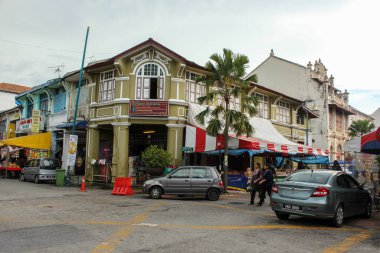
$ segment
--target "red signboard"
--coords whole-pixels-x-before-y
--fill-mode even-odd
[[[130,108],[129,112],[131,116],[168,116],[168,101],[164,101],[144,100],[131,100],[129,109]]]

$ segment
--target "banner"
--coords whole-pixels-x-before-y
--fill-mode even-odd
[[[32,114],[32,118],[31,131],[33,133],[39,133],[40,127],[40,111],[38,110],[33,110]]]
[[[78,136],[76,135],[70,135],[69,138],[68,148],[67,165],[70,166],[75,166],[77,150]]]
[[[14,138],[16,137],[16,125],[13,123],[9,123],[8,128],[7,135],[7,139]]]

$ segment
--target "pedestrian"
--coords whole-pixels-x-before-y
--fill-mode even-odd
[[[271,169],[270,168],[270,164],[266,164],[264,168],[264,173],[260,182],[259,183],[260,187],[261,185],[260,199],[259,204],[258,202],[257,206],[261,206],[264,203],[266,192],[270,198],[271,194],[271,190],[273,183],[273,174]]]
[[[334,160],[332,168],[332,170],[342,171],[341,167],[338,161],[336,160]]]
[[[253,174],[251,181],[251,196],[250,205],[254,205],[254,201],[257,191],[260,195],[260,188],[259,183],[262,179],[263,172],[262,171],[260,163],[256,163],[256,165],[254,169]]]
[[[298,161],[297,171],[300,170],[306,169],[305,168],[305,166],[303,162],[301,160],[299,163]]]

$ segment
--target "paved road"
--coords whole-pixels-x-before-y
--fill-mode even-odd
[[[90,252],[94,253],[109,252],[362,252],[380,252],[380,216],[378,212],[371,220],[359,219],[349,219],[341,229],[331,228],[327,222],[295,217],[285,222],[280,222],[271,211],[267,203],[261,207],[254,207],[247,205],[249,198],[247,194],[237,193],[229,193],[216,202],[212,202],[199,198],[167,198],[153,201],[141,193],[130,197],[111,195],[109,190],[91,188],[85,193],[79,192],[77,188],[68,187],[58,188],[50,184],[37,184],[7,179],[0,179],[0,252]]]

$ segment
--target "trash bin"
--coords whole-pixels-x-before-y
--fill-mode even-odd
[[[63,169],[56,169],[56,186],[64,186],[65,182],[65,170]]]

